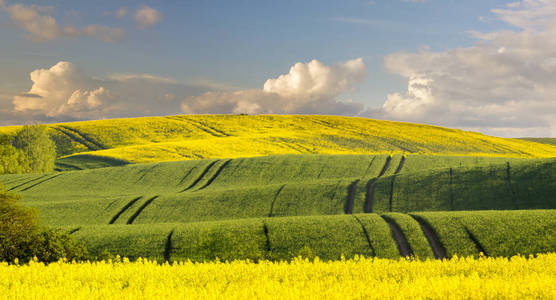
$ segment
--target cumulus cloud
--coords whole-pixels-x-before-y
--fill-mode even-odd
[[[264,84],[262,89],[244,90],[229,92],[209,92],[199,96],[186,98],[182,103],[182,111],[186,113],[246,113],[250,114],[267,113],[283,114],[282,113],[356,114],[364,108],[362,104],[335,100],[338,95],[352,88],[354,84],[366,78],[366,67],[362,59],[360,58],[330,66],[325,65],[319,61],[313,60],[307,63],[297,63],[291,67],[289,73],[281,75],[277,78],[268,79]]]
[[[0,94],[0,125],[24,124],[32,121],[49,122],[54,122],[109,118],[114,117],[132,117],[150,115],[165,115],[178,113],[181,108],[181,102],[175,99],[182,99],[188,95],[200,95],[215,89],[209,85],[201,82],[183,82],[173,78],[145,73],[134,74],[130,73],[115,74],[103,77],[95,77],[89,76],[70,62],[61,61],[49,68],[33,70],[30,74],[32,85],[28,90],[18,94]]]
[[[527,0],[509,4],[505,8],[492,10],[494,17],[519,28],[515,31],[501,31],[485,33],[473,33],[479,40],[473,47],[459,48],[441,52],[425,50],[415,53],[398,52],[388,55],[385,59],[385,68],[390,72],[408,78],[408,88],[406,92],[389,94],[382,107],[368,110],[366,114],[375,117],[407,121],[424,122],[481,131],[492,134],[510,136],[556,136],[556,80],[556,22],[550,22],[556,18],[556,1],[542,1]]]
[[[24,94],[18,95],[14,97],[13,102],[15,111],[39,111],[50,117],[62,115],[72,115],[77,117],[85,115],[87,112],[96,111],[102,108],[105,103],[109,101],[111,97],[109,91],[102,86],[92,87],[93,82],[81,74],[72,63],[63,61],[58,63],[49,69],[39,69],[31,72],[30,77],[33,84],[30,90]]]
[[[103,41],[117,41],[124,37],[126,33],[124,29],[119,28],[115,28],[97,24],[89,25],[83,28],[79,28],[72,26],[67,26],[61,27],[58,23],[55,18],[49,14],[53,11],[52,7],[33,5],[16,4],[8,5],[2,0],[0,0],[0,8],[6,11],[9,15],[12,21],[19,27],[27,32],[30,39],[34,41],[47,41],[62,37],[69,38],[74,38],[84,36],[94,37]]]
[[[145,28],[153,26],[163,20],[163,14],[157,10],[148,6],[142,5],[136,12],[134,16],[134,20],[138,28]]]

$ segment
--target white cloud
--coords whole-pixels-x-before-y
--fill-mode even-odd
[[[67,114],[78,115],[88,112],[100,109],[106,102],[110,100],[110,94],[103,86],[93,87],[95,83],[84,76],[78,71],[72,63],[68,62],[60,62],[49,69],[39,69],[31,72],[30,77],[33,84],[31,88],[27,93],[15,96],[13,102],[15,111],[39,111],[50,117]]]
[[[510,136],[543,135],[555,135],[556,103],[556,32],[553,23],[546,21],[556,19],[556,1],[526,1],[512,3],[504,9],[493,10],[495,17],[508,23],[520,27],[521,31],[502,31],[487,33],[473,33],[480,41],[472,47],[460,48],[439,52],[425,50],[415,53],[398,52],[388,55],[385,59],[385,67],[389,72],[409,78],[407,92],[390,94],[381,108],[368,110],[367,114],[374,117],[407,121],[423,122],[480,131],[492,134]]]
[[[175,79],[171,78],[153,75],[144,73],[140,74],[126,73],[128,74],[113,74],[109,77],[114,80],[123,82],[127,81],[140,80],[158,82],[172,84],[176,84],[178,83]]]
[[[247,113],[251,114],[264,113],[311,113],[334,114],[356,114],[363,109],[363,104],[339,101],[335,99],[340,94],[352,88],[354,84],[365,79],[367,74],[363,59],[359,58],[331,66],[327,66],[316,60],[306,63],[298,63],[291,67],[289,73],[275,78],[268,79],[264,84],[263,89],[243,90],[231,92],[209,92],[199,96],[186,98],[182,104],[182,111],[188,113]]]
[[[125,17],[126,16],[128,12],[127,9],[122,7],[123,8],[118,9],[115,14],[116,18],[120,19],[121,18]]]
[[[134,20],[138,28],[145,28],[153,26],[163,20],[163,14],[157,10],[148,6],[142,5],[136,12],[134,16]]]
[[[19,27],[27,32],[30,39],[34,41],[47,41],[62,37],[69,38],[74,38],[84,36],[94,37],[104,41],[114,41],[119,40],[125,36],[126,32],[120,28],[114,28],[97,24],[89,25],[83,28],[78,28],[71,26],[62,27],[57,23],[56,19],[49,14],[53,9],[52,7],[18,4],[8,5],[2,0],[0,3],[0,7],[7,12],[14,23]]]

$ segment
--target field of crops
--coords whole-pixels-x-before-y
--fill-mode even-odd
[[[226,158],[249,157],[282,154],[346,154],[413,153],[447,155],[498,156],[507,157],[556,157],[556,146],[515,139],[507,139],[487,136],[477,133],[426,125],[375,120],[371,119],[330,116],[307,116],[277,115],[259,116],[223,115],[191,115],[189,116],[151,117],[128,119],[101,120],[48,125],[61,153],[70,154],[82,152],[92,156],[100,156],[99,161],[112,162],[111,158],[117,161],[140,162],[171,161],[210,158]],[[0,134],[13,134],[19,127],[0,127]]]
[[[125,262],[108,262],[72,264],[63,262],[46,265],[38,263],[21,266],[0,264],[0,287],[3,299],[35,298],[46,299],[109,299],[113,298],[132,299],[270,299],[443,299],[556,299],[556,254],[542,254],[536,257],[488,258],[457,258],[441,261],[437,260],[417,261],[357,258],[353,260],[342,260],[329,262],[301,260],[296,260],[290,263],[262,261],[258,263],[239,261],[228,263],[209,263],[195,264],[188,262],[170,265],[143,261],[133,263]]]

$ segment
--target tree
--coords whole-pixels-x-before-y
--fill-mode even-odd
[[[63,258],[71,260],[81,260],[86,258],[87,252],[83,246],[77,243],[67,234],[39,226],[38,218],[35,210],[17,204],[21,196],[7,192],[0,184],[0,261],[5,261],[12,262],[16,259],[22,262],[26,262],[36,257],[41,261],[46,262],[53,262]]]
[[[23,172],[49,172],[53,170],[56,157],[56,147],[49,135],[45,126],[41,125],[27,125],[18,131],[13,141],[13,145],[16,149],[20,149],[25,154],[27,161],[27,166],[21,166],[27,169]]]

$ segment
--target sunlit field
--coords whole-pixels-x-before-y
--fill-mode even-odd
[[[45,299],[109,299],[113,298],[136,299],[356,299],[520,299],[528,298],[541,299],[554,299],[556,295],[556,254],[541,254],[536,257],[486,258],[453,258],[449,260],[396,260],[359,258],[326,262],[318,260],[297,259],[289,263],[264,261],[257,263],[246,261],[195,263],[187,262],[158,264],[151,261],[141,260],[131,263],[125,259],[121,262],[73,263],[58,262],[49,265],[33,262],[27,265],[16,265],[0,264],[0,289],[4,299],[28,298]]]

